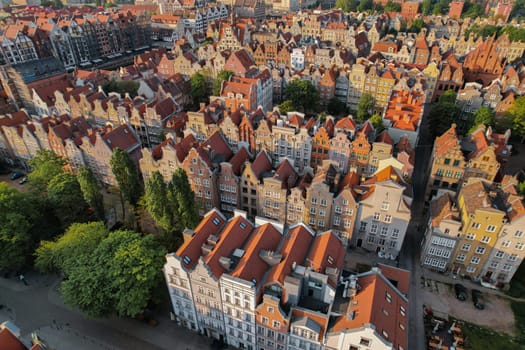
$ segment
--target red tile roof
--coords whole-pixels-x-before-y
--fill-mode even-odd
[[[278,167],[275,172],[274,177],[280,180],[282,184],[282,188],[292,188],[295,184],[297,180],[298,176],[293,167],[288,160],[289,159],[284,159]]]
[[[241,167],[248,159],[249,161],[249,154],[247,150],[243,147],[240,147],[239,151],[230,159],[230,163],[232,167],[232,170],[235,175],[239,176],[241,172]]]
[[[272,165],[271,160],[266,151],[267,150],[261,150],[257,155],[255,159],[251,164],[252,169],[257,178],[260,179],[261,175],[266,172],[270,171],[272,169]]]
[[[201,255],[201,248],[210,236],[219,233],[226,220],[224,216],[217,210],[214,209],[207,213],[194,230],[194,234],[192,238],[184,243],[182,245],[177,251],[176,254],[182,261],[181,266],[188,271],[192,270]]]
[[[292,271],[294,263],[297,264],[301,264],[304,260],[308,252],[314,234],[305,225],[300,224],[290,228],[283,239],[283,241],[278,253],[282,254],[282,259],[280,263],[272,267],[268,272],[268,276],[265,282],[266,286],[276,283],[280,284],[282,286],[284,282],[284,278],[289,275]]]
[[[110,131],[103,135],[103,139],[104,139],[111,149],[118,148],[122,150],[127,151],[137,147],[140,143],[131,129],[125,124],[124,124]]]
[[[348,116],[346,117],[341,119],[335,124],[335,128],[338,129],[342,129],[346,130],[355,131],[356,129],[356,125],[355,121],[350,117],[352,116]]]
[[[436,138],[434,145],[434,157],[440,157],[447,153],[448,151],[453,149],[454,147],[459,146],[459,141],[457,137],[456,130],[456,124],[452,124],[451,128],[450,128],[442,135]]]
[[[253,229],[254,228],[253,224],[242,216],[233,217],[229,222],[227,222],[224,228],[219,235],[219,239],[214,248],[207,254],[203,256],[204,262],[208,267],[216,279],[220,279],[221,274],[227,272],[218,260],[222,257],[230,257],[234,250],[241,247]]]
[[[5,350],[27,350],[25,346],[19,341],[17,337],[10,332],[7,328],[0,328],[0,349]]]
[[[255,281],[257,285],[262,282],[263,276],[267,272],[269,267],[260,256],[262,250],[272,252],[276,250],[281,239],[281,234],[271,223],[267,223],[256,228],[251,234],[244,248],[245,252],[237,266],[231,273],[232,276],[240,278],[247,281]]]
[[[311,248],[310,253],[305,264],[313,270],[324,274],[328,274],[326,270],[328,268],[337,268],[338,274],[335,279],[329,278],[329,283],[335,288],[337,285],[337,279],[343,266],[345,253],[345,249],[340,239],[334,232],[330,230],[317,235]]]

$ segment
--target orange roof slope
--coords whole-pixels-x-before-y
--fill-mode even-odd
[[[345,252],[345,249],[341,241],[334,232],[330,230],[316,236],[309,255],[307,259],[307,264],[314,270],[321,273],[326,274],[326,268],[335,268],[340,271],[343,265]]]
[[[282,256],[281,262],[270,269],[265,285],[276,283],[283,285],[284,278],[290,274],[292,270],[292,265],[295,263],[302,263],[306,256],[308,249],[313,238],[313,234],[303,225],[300,224],[291,228],[290,228],[283,240],[283,242],[279,252]]]
[[[192,239],[186,242],[177,250],[176,255],[182,259],[182,266],[187,270],[193,269],[197,260],[200,256],[202,246],[210,236],[218,233],[225,222],[225,218],[221,213],[214,209],[207,213],[195,229]]]
[[[7,328],[0,328],[0,349],[5,350],[26,350],[26,347],[19,341],[17,337],[10,332]]]

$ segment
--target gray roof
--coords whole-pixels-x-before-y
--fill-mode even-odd
[[[321,326],[318,323],[311,319],[307,317],[299,317],[301,318],[296,318],[292,323],[293,326],[299,326],[307,328],[314,332],[318,334],[320,334],[321,330]]]

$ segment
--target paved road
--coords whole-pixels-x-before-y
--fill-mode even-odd
[[[420,136],[418,144],[416,148],[415,162],[413,174],[411,181],[413,189],[412,218],[407,230],[407,234],[400,255],[400,267],[408,269],[411,273],[411,279],[409,293],[409,328],[410,332],[409,336],[408,349],[412,350],[425,349],[425,333],[423,319],[423,305],[421,296],[418,293],[418,286],[421,274],[419,261],[421,242],[423,235],[423,227],[425,226],[424,209],[425,197],[424,199],[427,174],[432,148],[432,144],[426,123],[426,118],[423,118],[420,131]],[[421,230],[417,229],[421,226]]]
[[[0,317],[10,319],[22,330],[22,337],[27,338],[31,332],[41,329],[44,334],[48,334],[52,332],[56,339],[62,331],[64,339],[76,339],[79,350],[111,349],[146,350],[176,349],[177,350],[210,349],[211,340],[174,325],[166,315],[154,315],[159,322],[158,327],[153,327],[135,320],[114,318],[106,320],[90,319],[78,312],[64,306],[57,291],[58,279],[52,276],[43,276],[35,274],[26,274],[26,279],[30,285],[26,287],[14,278],[8,279],[0,277],[0,305],[4,306],[0,313]],[[55,346],[60,350],[66,350],[72,348],[63,343]],[[164,310],[170,310],[167,306]]]

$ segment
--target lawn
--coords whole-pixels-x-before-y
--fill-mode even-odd
[[[466,337],[466,349],[475,350],[495,349],[500,350],[525,350],[525,345],[521,345],[515,342],[516,340],[505,334],[501,334],[484,327],[482,327],[465,322],[462,326],[462,329]]]

